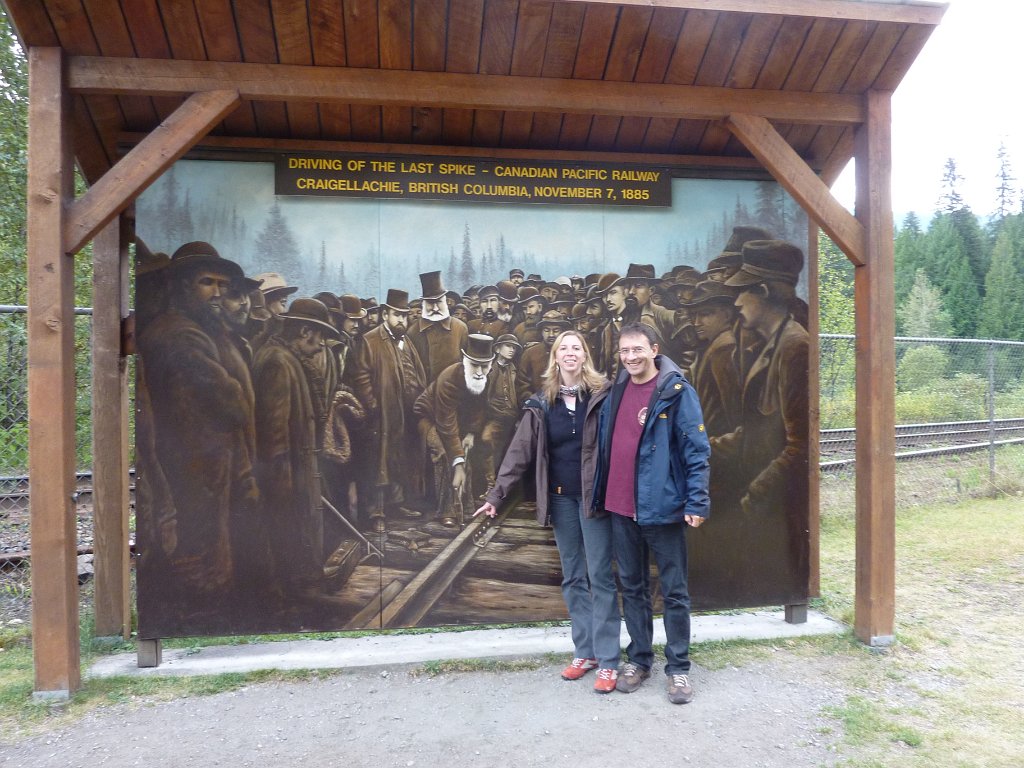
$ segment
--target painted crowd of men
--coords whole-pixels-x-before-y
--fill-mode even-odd
[[[241,594],[313,595],[323,588],[325,562],[339,541],[353,535],[379,536],[412,526],[453,537],[463,521],[463,512],[492,482],[527,396],[539,390],[552,343],[559,332],[574,327],[588,343],[597,369],[612,378],[618,371],[618,328],[636,320],[656,329],[664,352],[683,368],[700,397],[712,446],[712,509],[731,522],[702,527],[691,569],[725,569],[722,599],[756,589],[767,575],[750,564],[750,553],[768,548],[806,568],[807,516],[807,310],[795,289],[804,263],[801,250],[755,227],[737,227],[722,252],[703,271],[681,265],[658,277],[652,265],[632,263],[625,272],[545,279],[516,269],[494,285],[467,287],[461,294],[446,288],[440,271],[421,273],[419,296],[391,287],[381,303],[342,292],[298,298],[284,276],[272,272],[250,276],[206,242],[187,243],[169,257],[139,248],[137,329],[140,353],[138,441],[141,505],[151,512],[140,525],[143,554],[183,604],[214,608]],[[749,533],[737,539],[734,528],[742,524]]]

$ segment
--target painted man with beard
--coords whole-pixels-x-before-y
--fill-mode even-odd
[[[597,284],[597,292],[601,297],[605,310],[606,321],[602,331],[600,348],[602,352],[600,371],[613,380],[619,371],[619,358],[618,351],[619,330],[624,322],[638,321],[634,303],[632,315],[628,315],[627,300],[628,295],[624,278],[615,273],[607,273],[602,276]]]
[[[517,392],[520,404],[542,388],[543,378],[549,363],[550,351],[555,339],[561,332],[570,328],[570,324],[557,310],[548,310],[538,324],[543,342],[530,346],[522,355],[519,362],[517,378]]]
[[[170,298],[167,311],[151,320],[140,339],[146,387],[151,405],[155,457],[167,482],[172,510],[156,510],[158,542],[141,542],[142,558],[153,556],[165,563],[169,572],[158,574],[159,584],[142,584],[143,596],[157,590],[170,605],[216,611],[233,605],[238,584],[231,529],[235,511],[255,510],[259,496],[253,473],[254,441],[254,393],[248,364],[224,321],[223,297],[244,283],[240,266],[220,256],[209,243],[192,242],[179,247],[164,270]]]
[[[322,586],[324,558],[324,527],[318,458],[320,450],[318,431],[325,418],[311,382],[312,360],[322,348],[324,336],[337,337],[326,306],[313,298],[299,298],[281,315],[282,329],[270,338],[256,354],[253,377],[256,394],[256,426],[258,473],[270,530],[277,575],[286,594],[294,596],[313,596]]]
[[[424,370],[416,350],[406,337],[409,317],[408,294],[404,290],[390,289],[382,309],[383,323],[366,333],[353,364],[353,387],[367,414],[367,426],[371,443],[369,474],[366,485],[374,489],[370,496],[369,529],[378,534],[386,532],[386,520],[409,515],[413,511],[401,508],[406,496],[405,482],[413,468],[409,457],[418,455],[413,447],[418,443],[413,407],[425,387]]]
[[[518,298],[517,290],[510,281],[501,281],[496,285],[483,287],[480,291],[479,297],[480,317],[471,321],[468,326],[469,332],[492,336],[494,338],[505,333],[511,332],[512,308]]]
[[[447,367],[416,401],[414,411],[420,418],[421,430],[425,435],[435,469],[435,482],[440,503],[438,512],[443,526],[453,528],[461,524],[463,510],[473,503],[466,486],[470,471],[467,467],[467,454],[476,466],[471,476],[482,478],[478,461],[472,449],[484,425],[487,402],[485,395],[487,378],[494,360],[493,339],[484,335],[472,334],[467,337],[467,348],[461,352],[462,360]]]
[[[435,381],[442,371],[459,361],[469,333],[465,323],[451,316],[445,297],[446,291],[442,283],[440,271],[420,274],[422,293],[422,314],[416,328],[409,331],[408,336],[418,353],[426,374],[428,383]]]
[[[513,332],[521,344],[526,345],[541,342],[541,335],[537,324],[543,315],[546,309],[547,302],[533,286],[521,286],[518,290],[517,308],[524,319],[514,327]]]
[[[656,279],[654,265],[629,264],[626,277],[627,305],[626,315],[635,316],[638,321],[655,329],[662,340],[662,353],[667,355],[687,374],[694,359],[695,338],[688,314],[682,311],[677,313],[657,304],[652,300],[655,287],[660,281]]]

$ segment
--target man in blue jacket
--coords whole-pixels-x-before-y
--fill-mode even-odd
[[[628,323],[620,329],[618,351],[621,370],[599,416],[599,461],[595,482],[594,506],[612,512],[613,548],[622,589],[623,613],[630,639],[625,663],[617,680],[617,690],[633,693],[650,674],[653,663],[653,619],[648,552],[653,553],[658,569],[664,605],[665,646],[668,699],[675,704],[689,703],[693,694],[689,679],[690,614],[685,535],[686,525],[698,527],[709,515],[708,479],[710,449],[697,396],[677,366],[670,359],[658,354],[657,331],[641,323]]]

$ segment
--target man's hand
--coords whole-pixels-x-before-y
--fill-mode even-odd
[[[466,455],[472,450],[474,446],[475,440],[473,433],[469,433],[464,436],[462,440],[462,445],[463,451]]]
[[[466,472],[464,464],[461,463],[453,468],[453,473],[452,486],[456,494],[461,494],[466,481]]]
[[[692,527],[696,528],[705,522],[705,518],[700,516],[687,514],[684,517],[685,522]]]
[[[473,518],[482,513],[492,518],[496,516],[496,509],[493,504],[486,502],[481,506],[473,513]]]

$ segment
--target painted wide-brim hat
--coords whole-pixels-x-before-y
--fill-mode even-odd
[[[333,338],[340,338],[339,332],[330,322],[330,317],[328,307],[317,299],[303,297],[294,300],[290,305],[287,311],[280,315],[285,321],[298,322],[314,325]]]
[[[747,242],[743,247],[743,262],[738,272],[725,281],[725,286],[744,287],[770,281],[780,281],[793,285],[797,284],[804,261],[803,252],[796,246],[783,240],[756,240]]]

